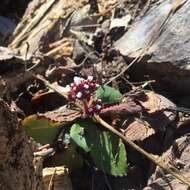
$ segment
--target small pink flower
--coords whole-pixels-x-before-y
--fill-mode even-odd
[[[103,107],[101,105],[97,104],[96,107],[97,110],[99,110]]]
[[[93,79],[93,76],[88,76],[87,80],[88,79],[90,81],[94,80]]]
[[[88,84],[84,84],[84,88],[87,89],[89,89],[89,85]]]
[[[89,113],[92,113],[94,111],[92,110],[94,109],[90,108],[88,109]]]
[[[70,100],[74,100],[75,101],[77,99],[81,101],[83,105],[84,115],[84,117],[91,116],[94,114],[98,114],[101,111],[102,107],[102,103],[100,99],[96,100],[93,99],[94,92],[96,91],[99,86],[95,81],[94,81],[92,76],[90,76],[86,79],[79,77],[75,76],[74,79],[73,83],[70,83],[72,84],[66,86],[66,88],[68,92],[68,96]]]
[[[82,96],[83,95],[82,92],[78,92],[76,95],[76,97],[80,99]]]

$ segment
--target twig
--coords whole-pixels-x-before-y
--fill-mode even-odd
[[[53,182],[56,172],[56,168],[54,168],[54,171],[52,175],[48,186],[48,190],[53,190]]]
[[[135,62],[139,62],[142,58],[143,57],[138,57],[136,58],[128,65],[117,75],[113,77],[107,82],[104,84],[107,85],[112,82],[112,81],[116,79],[125,73]]]
[[[100,27],[102,25],[98,24],[91,24],[87,25],[83,25],[71,26],[74,28],[89,28]]]
[[[130,140],[128,139],[122,134],[110,125],[97,115],[94,116],[94,117],[96,121],[102,125],[107,129],[118,136],[125,142],[135,149],[137,151],[146,157],[157,165],[159,166],[166,171],[179,180],[183,183],[189,186],[190,186],[190,181],[186,177],[181,174],[180,173],[178,170],[173,168],[171,169],[168,167],[166,165],[162,159],[160,157],[156,156],[153,155],[147,152],[143,149]]]
[[[47,87],[51,89],[57,93],[61,96],[62,96],[67,99],[68,99],[68,95],[67,97],[66,93],[62,92],[59,92],[61,91],[55,88],[57,87],[55,87],[46,80],[43,76],[39,75],[34,75],[34,77],[42,81],[43,83],[44,81],[44,83]]]

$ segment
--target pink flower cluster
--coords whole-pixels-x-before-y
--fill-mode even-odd
[[[95,112],[95,114],[99,114],[101,110],[103,107],[101,99],[96,99],[98,100],[93,100],[91,104],[89,105],[88,106],[88,110],[87,111],[88,115],[93,115]]]
[[[90,76],[86,79],[78,77],[74,77],[74,82],[69,85],[66,86],[68,94],[69,99],[73,101],[77,100],[77,99],[81,101],[83,105],[84,115],[84,117],[88,116],[92,116],[93,114],[97,114],[101,111],[102,107],[102,103],[101,99],[99,99],[95,100],[93,96],[95,91],[96,91],[99,86],[95,81],[94,81],[92,76]]]
[[[69,94],[69,99],[73,100],[77,99],[82,100],[89,100],[91,96],[96,90],[98,86],[95,81],[94,81],[92,76],[90,76],[86,79],[85,79],[78,77],[74,77],[74,82],[69,85],[66,86],[67,89],[69,93],[68,96]]]

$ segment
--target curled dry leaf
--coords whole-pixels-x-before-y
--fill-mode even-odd
[[[169,111],[166,109],[171,107],[174,108],[177,106],[174,103],[165,97],[159,94],[157,94],[153,92],[147,92],[146,94],[147,100],[145,101],[140,101],[141,104],[146,110],[150,115],[153,120],[155,124],[158,128],[162,129],[164,128],[161,126],[167,127],[165,126],[176,119],[176,113],[171,111]]]
[[[43,113],[39,114],[31,115],[27,117],[21,122],[26,131],[27,135],[31,137],[37,142],[43,145],[48,144],[52,144],[59,132],[60,128],[64,125],[66,125],[72,123],[73,121],[81,116],[81,114],[79,111],[70,109],[65,106],[64,106],[56,110]]]

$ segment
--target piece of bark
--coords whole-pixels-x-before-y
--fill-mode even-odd
[[[12,190],[16,189],[23,190],[42,190],[42,176],[41,178],[42,170],[42,165],[40,160],[34,159],[33,155],[32,146],[29,141],[23,129],[18,122],[16,115],[12,112],[7,104],[2,100],[0,100],[0,158],[0,190]]]

